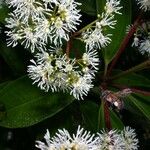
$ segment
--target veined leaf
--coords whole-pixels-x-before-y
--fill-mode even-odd
[[[42,91],[35,86],[33,86],[30,79],[26,76],[23,77],[18,79],[7,84],[3,89],[0,94],[0,103],[3,103],[6,109],[7,116],[0,122],[0,126],[2,126],[10,128],[14,128],[25,127],[33,125],[46,119],[53,116],[62,110],[67,106],[72,103],[74,98],[72,96],[61,93],[46,93]]]
[[[83,0],[78,0],[78,3],[79,1],[82,5],[80,7],[81,11],[92,16],[96,16],[97,12],[96,11],[96,4],[95,0],[85,0],[87,1]]]
[[[2,4],[0,10],[0,21],[1,23],[5,23],[5,18],[8,17],[8,13],[9,11],[8,7],[4,4]]]
[[[134,104],[138,109],[138,111],[139,109],[141,113],[144,113],[142,114],[150,120],[150,111],[149,107],[150,109],[149,105],[144,102],[142,98],[136,98],[133,96],[128,96],[128,97],[130,101],[130,103]]]
[[[131,73],[133,74],[129,74],[121,77],[112,81],[112,83],[117,84],[126,85],[127,86],[131,86],[136,87],[134,86],[143,87],[150,87],[150,80],[145,77],[141,75],[135,74],[137,73]]]
[[[13,49],[9,47],[6,46],[6,43],[2,42],[0,42],[0,53],[2,57],[3,57],[5,61],[9,66],[15,74],[22,73],[24,73],[26,69],[23,59],[22,55],[25,55],[22,53],[20,53],[20,49]]]
[[[111,38],[112,40],[112,41],[104,50],[104,56],[105,64],[108,65],[115,56],[125,35],[126,30],[126,26],[130,24],[131,22],[131,0],[122,0],[121,3],[121,5],[124,7],[119,11],[123,14],[122,15],[118,15],[117,13],[116,17],[117,23],[115,26],[115,29],[111,29],[107,32],[113,34]]]
[[[102,99],[101,106],[100,105],[99,110],[98,114],[99,112],[98,117],[98,131],[103,128],[105,128],[105,118],[104,114],[105,116],[104,111],[104,102]]]
[[[113,128],[119,129],[123,129],[124,126],[121,120],[115,113],[113,110],[110,110],[111,122]]]
[[[80,107],[84,123],[87,127],[87,128],[96,132],[97,131],[97,127],[98,121],[97,123],[98,113],[98,105],[95,103],[90,101],[86,101],[85,103],[80,105]]]

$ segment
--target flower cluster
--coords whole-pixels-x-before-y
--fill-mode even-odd
[[[149,11],[150,9],[150,0],[136,0],[138,4],[139,4],[141,9],[145,11]]]
[[[79,25],[81,15],[78,13],[80,12],[77,8],[77,6],[81,4],[79,3],[78,3],[73,0],[16,0],[7,0],[7,2],[9,6],[14,8],[13,12],[9,14],[10,18],[6,18],[7,25],[5,26],[11,30],[6,32],[6,33],[9,38],[7,39],[8,41],[8,46],[12,45],[13,47],[17,45],[18,41],[27,48],[31,48],[31,52],[35,52],[35,49],[42,50],[44,50],[43,49],[47,43],[52,43],[56,45],[59,43],[62,43],[62,39],[66,40],[67,42],[69,39],[69,33],[76,30],[76,26]]]
[[[98,17],[97,20],[93,22],[89,28],[82,33],[82,40],[86,43],[86,47],[90,48],[90,49],[94,47],[100,49],[105,47],[111,42],[111,38],[110,38],[112,34],[108,34],[104,32],[107,32],[105,31],[107,27],[112,28],[113,28],[117,21],[113,18],[115,17],[114,14],[122,14],[118,11],[123,7],[118,6],[120,5],[120,0],[106,0],[105,11],[100,16],[98,13]]]
[[[147,22],[143,22],[141,26],[138,27],[135,34],[134,35],[134,40],[132,44],[132,46],[138,47],[139,51],[143,54],[145,54],[145,53],[149,55],[150,55],[150,23],[148,20]]]
[[[91,133],[85,130],[79,126],[77,130],[77,133],[72,135],[72,137],[70,134],[66,129],[60,130],[56,133],[54,137],[50,137],[50,134],[48,130],[44,137],[46,144],[45,143],[40,141],[36,141],[36,147],[42,150],[137,150],[138,148],[138,139],[136,139],[136,135],[134,131],[134,130],[129,127],[124,128],[122,131],[112,130],[108,132],[103,130],[101,133],[97,133],[97,135]]]
[[[62,48],[57,48],[54,50],[50,50],[50,52],[49,53],[45,52],[37,53],[37,55],[35,56],[37,60],[36,61],[32,60],[30,61],[34,64],[29,66],[28,65],[28,70],[29,76],[33,81],[34,79],[34,83],[38,83],[38,85],[42,90],[49,91],[50,88],[53,92],[62,90],[63,92],[70,91],[70,94],[74,96],[77,99],[83,99],[83,95],[87,95],[89,90],[93,87],[92,82],[92,80],[99,64],[99,61],[97,53],[95,50],[89,51],[87,50],[83,55],[81,59],[74,59],[68,58],[66,54],[62,54],[61,52]]]

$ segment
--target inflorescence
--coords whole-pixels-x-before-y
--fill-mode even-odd
[[[141,53],[142,54],[148,54],[150,57],[150,23],[148,20],[147,22],[143,22],[137,29],[134,35],[134,39],[132,45],[133,46],[138,48],[138,49]]]
[[[28,70],[29,76],[41,89],[47,92],[50,90],[53,92],[59,91],[68,92],[72,95],[77,99],[81,99],[88,94],[89,90],[93,87],[92,81],[98,69],[99,61],[97,49],[107,46],[111,41],[111,34],[105,34],[106,28],[113,28],[117,21],[114,18],[114,14],[122,14],[119,12],[122,7],[118,5],[120,5],[120,0],[107,0],[104,8],[105,12],[98,16],[96,20],[82,31],[80,40],[85,43],[85,51],[80,59],[73,58],[69,58],[68,53],[63,52],[62,47],[63,43],[70,40],[70,35],[77,30],[77,26],[81,23],[80,17],[81,18],[80,10],[77,8],[82,4],[71,0],[6,0],[7,4],[14,10],[9,14],[9,18],[6,18],[6,27],[11,30],[6,31],[7,37],[7,45],[14,47],[20,43],[22,45],[26,48],[30,49],[31,53],[36,53],[35,56],[36,60],[31,60],[32,64],[28,66]],[[51,46],[55,47],[57,48],[51,48]],[[62,50],[61,53],[58,49]]]
[[[137,2],[140,6],[140,8],[144,11],[150,11],[150,0],[136,0]]]
[[[36,142],[36,147],[42,150],[137,150],[138,148],[138,139],[136,138],[136,134],[134,130],[129,127],[125,127],[122,131],[117,130],[113,130],[107,131],[103,130],[95,135],[90,132],[85,130],[79,126],[78,125],[77,133],[72,135],[65,129],[61,130],[59,129],[57,133],[52,137],[51,137],[49,132],[47,129],[47,132],[44,137],[44,138],[46,142],[46,145],[45,142],[37,141]]]
[[[55,48],[57,49],[50,49],[48,54],[47,52],[37,53],[36,57],[36,61],[32,60],[31,59],[32,65],[28,66],[28,70],[29,76],[34,82],[35,83],[37,82],[39,87],[43,90],[47,91],[51,88],[52,92],[59,91],[61,91],[60,90],[64,92],[66,91],[70,91],[70,94],[74,96],[77,99],[83,99],[83,95],[87,95],[89,90],[93,87],[92,80],[96,71],[97,70],[98,70],[97,66],[99,65],[99,60],[98,55],[96,50],[88,50],[84,53],[80,59],[72,59],[67,57],[67,55],[62,53],[62,48],[60,47]]]

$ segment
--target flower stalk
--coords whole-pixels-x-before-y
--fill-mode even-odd
[[[140,14],[135,21],[129,32],[125,37],[122,42],[120,47],[114,59],[113,60],[107,73],[107,75],[108,77],[111,73],[113,69],[121,55],[124,51],[130,39],[133,35],[135,32],[137,28],[141,22],[142,13],[140,13]]]

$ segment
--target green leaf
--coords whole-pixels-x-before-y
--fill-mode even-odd
[[[23,77],[18,79],[7,84],[0,94],[0,103],[3,103],[6,109],[7,116],[0,122],[0,126],[2,126],[10,128],[14,128],[25,127],[33,125],[53,116],[62,110],[67,106],[73,102],[73,97],[69,95],[66,95],[62,93],[54,93],[48,92],[50,93],[45,93],[35,86],[33,86],[30,79],[26,76]]]
[[[99,106],[98,119],[98,131],[103,128],[105,128],[105,120],[104,107],[104,102],[102,99],[101,104],[100,108]]]
[[[6,43],[4,42],[0,42],[0,53],[1,55],[4,59],[6,63],[7,63],[14,73],[15,74],[20,74],[25,72],[26,68],[24,61],[24,55],[25,55],[23,51],[19,49],[12,49],[11,47],[7,47]]]
[[[127,25],[131,24],[131,0],[124,0],[120,2],[123,7],[120,12],[122,13],[122,15],[118,15],[117,13],[116,17],[117,23],[115,27],[115,29],[111,29],[107,32],[113,34],[112,38],[111,36],[112,41],[104,50],[104,56],[105,64],[108,65],[115,56],[125,35],[126,27]]]
[[[4,4],[2,4],[2,7],[0,9],[0,21],[1,23],[5,23],[5,18],[8,17],[8,13],[9,11],[8,7]]]
[[[105,0],[96,0],[96,4],[97,14],[101,14],[104,10],[104,9],[106,2]]]
[[[130,101],[130,103],[134,104],[138,109],[139,111],[140,109],[140,111],[146,118],[150,120],[150,112],[149,105],[150,103],[148,104],[143,101],[144,97],[142,98],[136,98],[133,96],[128,96],[128,97]]]
[[[113,128],[119,129],[123,129],[124,126],[121,120],[116,114],[113,110],[110,109],[111,123]]]
[[[150,87],[150,80],[145,77],[144,76],[133,73],[131,74],[129,74],[121,77],[112,81],[112,83],[117,84],[126,85],[127,86],[131,86],[136,87],[134,86],[141,87]]]
[[[95,0],[86,0],[86,3],[85,0],[78,0],[78,3],[79,1],[82,5],[80,7],[81,11],[87,14],[92,16],[96,16],[97,15],[96,8],[96,4]]]
[[[82,115],[83,122],[88,129],[96,132],[97,131],[98,121],[97,123],[98,119],[97,121],[98,117],[98,105],[95,103],[91,101],[87,101],[83,103],[80,105],[80,107]]]

